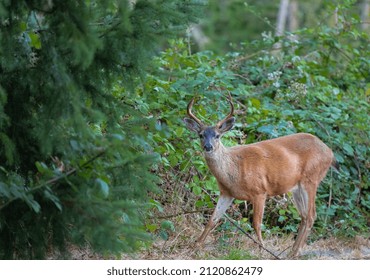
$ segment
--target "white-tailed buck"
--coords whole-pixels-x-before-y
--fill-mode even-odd
[[[293,199],[301,217],[298,234],[291,252],[291,256],[297,256],[300,250],[306,242],[307,237],[316,217],[315,200],[317,189],[331,165],[335,166],[335,159],[332,150],[315,136],[305,133],[299,133],[247,145],[240,145],[226,148],[220,141],[222,135],[233,128],[235,121],[233,116],[234,108],[230,95],[228,96],[231,110],[228,116],[213,126],[205,126],[192,112],[194,97],[188,105],[187,112],[190,118],[183,118],[187,128],[199,135],[205,158],[211,172],[217,179],[220,195],[217,205],[210,219],[198,241],[198,245],[203,243],[208,234],[235,199],[250,201],[253,205],[253,225],[260,243],[262,244],[261,226],[266,198],[273,196],[281,195],[291,191],[293,195]]]

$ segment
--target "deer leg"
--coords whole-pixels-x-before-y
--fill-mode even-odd
[[[298,233],[297,238],[294,244],[291,252],[291,256],[294,257],[298,255],[300,250],[305,244],[309,233],[313,225],[314,221],[316,217],[315,200],[316,192],[317,187],[313,188],[308,188],[299,183],[297,188],[293,190],[293,198],[301,217],[301,221]]]
[[[294,202],[297,208],[301,218],[301,220],[299,228],[297,237],[294,244],[290,255],[293,257],[297,256],[299,252],[301,246],[303,235],[305,235],[308,212],[308,195],[307,193],[300,183],[299,183],[297,187],[292,191],[293,197]]]
[[[257,237],[261,245],[263,246],[263,242],[261,232],[261,227],[263,216],[266,198],[266,196],[264,195],[260,195],[256,197],[255,197],[253,201],[253,227],[257,235]]]
[[[219,220],[223,215],[231,204],[234,199],[234,198],[227,196],[221,194],[218,201],[213,213],[204,230],[200,237],[198,239],[197,244],[200,245],[202,244],[208,235],[210,231],[214,228]]]

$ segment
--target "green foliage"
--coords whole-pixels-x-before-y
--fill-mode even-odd
[[[202,22],[202,26],[205,34],[211,41],[206,47],[216,51],[220,51],[224,52],[234,50],[240,47],[240,45],[244,45],[248,42],[252,42],[261,38],[262,33],[274,31],[274,25],[270,22],[275,22],[275,18],[279,7],[279,1],[257,0],[250,0],[246,1],[242,0],[235,0],[231,1],[209,1],[209,7],[206,12],[206,16],[207,20]]]
[[[0,240],[0,258],[45,258],[46,251],[53,249],[64,257],[69,245],[84,246],[88,244],[92,249],[101,252],[118,253],[135,249],[144,240],[148,240],[143,221],[148,201],[148,192],[156,190],[157,176],[151,171],[159,156],[153,149],[154,141],[146,135],[156,131],[155,122],[140,110],[140,94],[132,92],[136,79],[143,76],[156,49],[164,40],[185,29],[189,21],[194,20],[201,9],[198,1],[126,1],[98,1],[3,1],[0,5]]]
[[[170,46],[156,61],[157,66],[139,91],[147,94],[148,103],[152,104],[151,112],[158,120],[157,124],[162,130],[151,136],[158,144],[155,150],[162,155],[161,161],[166,170],[175,175],[185,172],[194,175],[186,186],[200,198],[194,205],[200,207],[213,205],[211,197],[218,195],[217,186],[203,159],[197,137],[186,130],[181,120],[186,114],[186,104],[193,96],[197,96],[197,104],[194,109],[198,117],[206,123],[214,123],[226,114],[228,106],[226,98],[227,92],[231,93],[237,106],[237,120],[236,129],[225,136],[223,141],[227,145],[254,142],[298,132],[308,132],[316,135],[332,148],[340,167],[339,174],[331,169],[318,191],[316,233],[324,235],[329,233],[353,236],[360,232],[368,234],[369,204],[369,155],[370,137],[368,126],[370,122],[369,111],[369,76],[370,70],[368,34],[357,30],[358,20],[348,16],[348,6],[339,6],[337,26],[320,25],[298,31],[294,40],[265,36],[262,41],[255,42],[255,53],[240,52],[218,56],[209,51],[192,54],[187,53],[188,47],[184,41],[173,41]],[[299,223],[299,216],[292,203],[277,207],[271,200],[267,205],[264,230],[276,232],[295,232]],[[282,40],[282,50],[273,49],[277,40]]]
[[[233,249],[228,252],[228,254],[222,257],[222,260],[252,260],[256,259],[256,257],[247,252],[244,248],[242,249]]]
[[[175,226],[172,221],[166,219],[161,221],[162,222],[157,222],[157,215],[158,213],[163,214],[164,210],[160,202],[156,201],[158,200],[151,199],[150,202],[149,214],[147,218],[146,225],[145,225],[147,230],[155,237],[159,236],[160,238],[164,240],[168,240],[171,233],[175,232]]]
[[[219,53],[223,53],[233,51],[239,51],[241,46],[249,51],[253,50],[262,38],[268,37],[275,33],[276,29],[279,7],[282,1],[256,0],[234,0],[230,1],[209,1],[209,6],[206,11],[206,15],[201,22],[201,26],[205,36],[209,39],[205,47]],[[339,8],[342,12],[339,17],[343,16],[347,18],[358,18],[361,12],[363,1],[346,0],[334,1],[310,0],[312,1],[296,0],[297,10],[289,8],[287,12],[288,16],[284,27],[288,33],[297,32],[295,29],[308,28],[315,28],[318,23],[322,25],[327,26],[335,22],[334,9]]]
[[[232,94],[237,111],[237,127],[222,139],[227,146],[254,142],[297,132],[308,132],[317,135],[332,148],[340,165],[340,173],[331,171],[319,189],[317,197],[317,219],[314,230],[316,236],[368,234],[370,201],[369,182],[369,122],[370,70],[368,34],[358,31],[359,20],[352,15],[351,0],[330,9],[327,18],[337,8],[338,23],[334,26],[325,23],[297,31],[292,39],[264,34],[262,39],[243,46],[235,52],[219,56],[208,50],[190,55],[191,45],[182,40],[170,40],[168,49],[153,59],[159,45],[170,37],[183,31],[200,13],[203,1],[138,1],[62,1],[5,1],[0,6],[0,258],[44,258],[47,251],[53,249],[63,257],[68,257],[68,247],[72,245],[83,246],[87,244],[94,250],[105,253],[118,253],[136,249],[149,239],[149,233],[167,240],[176,229],[171,219],[155,220],[155,213],[163,212],[164,203],[151,198],[149,194],[157,191],[158,177],[167,176],[181,181],[186,174],[186,188],[198,199],[191,204],[198,208],[211,208],[219,193],[216,182],[204,162],[197,136],[188,132],[182,122],[188,101],[197,96],[196,114],[206,123],[215,123],[228,111],[227,92]],[[274,201],[268,201],[263,231],[277,233],[296,232],[299,218],[297,211],[290,203],[276,206]],[[236,13],[242,13],[241,6],[261,20],[256,8],[236,0],[229,7]],[[239,220],[242,227],[250,230],[250,209]],[[249,258],[236,252],[230,252],[230,258]],[[274,47],[279,40],[282,46],[278,51]],[[231,224],[225,223],[224,228],[230,228]],[[211,32],[218,33],[218,26]]]

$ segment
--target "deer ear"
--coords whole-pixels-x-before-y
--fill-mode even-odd
[[[192,119],[188,118],[184,118],[183,120],[188,129],[191,131],[198,133],[201,131],[201,127],[197,122]]]
[[[235,118],[234,117],[230,117],[232,118],[229,118],[220,124],[218,128],[221,133],[224,133],[230,130],[234,127],[235,122]]]

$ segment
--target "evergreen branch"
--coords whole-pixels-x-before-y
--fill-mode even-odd
[[[103,38],[111,32],[116,30],[116,28],[120,26],[122,23],[122,21],[119,21],[117,22],[109,28],[106,30],[101,34],[99,36],[100,39]]]
[[[64,174],[57,176],[25,192],[25,195],[34,193],[35,192],[50,185],[52,185],[59,181],[68,177],[76,173],[77,171],[82,169],[103,155],[106,151],[105,148],[93,157],[78,167],[74,168],[70,170]],[[16,197],[12,199],[11,199],[4,204],[0,206],[0,211],[16,200],[20,199],[20,197]]]
[[[44,6],[43,8],[37,7],[34,5],[29,3],[29,1],[27,1],[26,4],[29,8],[32,11],[36,11],[43,14],[51,14],[58,10],[51,4],[44,4]]]

